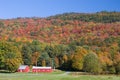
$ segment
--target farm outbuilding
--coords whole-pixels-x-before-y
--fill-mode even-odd
[[[33,66],[32,68],[32,72],[52,72],[52,67],[43,67]]]
[[[29,72],[30,70],[29,66],[25,65],[20,65],[19,69],[18,67],[18,72]]]

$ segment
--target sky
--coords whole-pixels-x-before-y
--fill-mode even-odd
[[[53,15],[71,12],[86,13],[91,13],[103,11],[115,11],[120,12],[120,0],[0,0],[0,19],[8,19],[20,17],[44,17],[53,16]]]

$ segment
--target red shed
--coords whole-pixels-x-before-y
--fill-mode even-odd
[[[33,72],[52,72],[52,67],[41,67],[33,66],[32,71]]]
[[[29,72],[30,70],[29,66],[26,65],[22,65],[18,68],[18,72]]]

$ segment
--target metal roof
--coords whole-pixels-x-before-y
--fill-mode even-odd
[[[27,66],[28,65],[20,65],[19,69],[25,69]]]

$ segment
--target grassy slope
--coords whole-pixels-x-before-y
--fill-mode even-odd
[[[0,80],[120,80],[120,76],[111,76],[97,75],[98,76],[92,75],[80,75],[78,76],[68,75],[65,73],[53,73],[55,72],[51,73],[47,74],[48,73],[44,74],[43,73],[41,74],[37,74],[33,73],[35,74],[31,73],[12,73],[10,74],[0,73]]]

